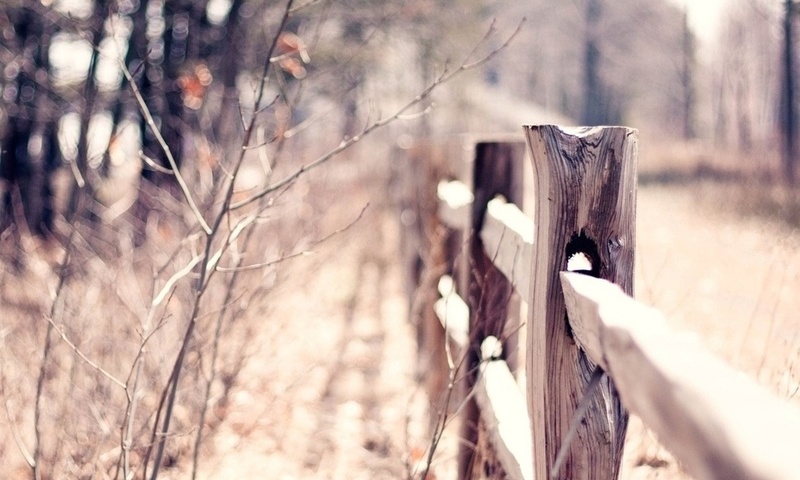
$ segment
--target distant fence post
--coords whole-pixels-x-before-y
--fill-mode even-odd
[[[466,302],[469,306],[469,343],[466,353],[465,371],[468,391],[476,384],[481,357],[480,352],[481,342],[490,335],[504,340],[504,356],[516,353],[517,346],[515,340],[507,341],[506,321],[509,316],[509,303],[513,294],[513,286],[493,263],[493,258],[487,255],[479,234],[485,217],[488,202],[498,195],[502,195],[510,202],[521,204],[523,193],[523,167],[525,144],[521,141],[487,141],[474,144],[474,164],[472,170],[472,189],[475,197],[472,205],[470,235],[466,246],[465,287]],[[462,446],[459,455],[459,478],[480,478],[482,472],[472,471],[484,461],[474,449],[478,442],[478,426],[480,415],[474,398],[470,398],[462,415]],[[517,362],[511,361],[511,369]]]
[[[431,402],[429,426],[432,430],[443,411],[455,412],[465,394],[463,383],[457,385],[448,405],[443,403],[448,386],[450,372],[444,344],[448,340],[443,327],[435,313],[434,304],[439,297],[437,287],[440,276],[462,277],[464,258],[460,253],[463,233],[442,223],[437,212],[438,208],[437,185],[442,180],[462,177],[474,160],[466,150],[464,136],[425,139],[405,147],[402,152],[397,153],[399,161],[396,166],[394,189],[400,211],[400,222],[402,227],[401,250],[406,271],[406,289],[410,299],[409,316],[416,329],[418,353],[417,375],[424,379],[426,393]]]
[[[567,269],[568,258],[576,254],[584,254],[591,263],[591,275],[616,283],[629,295],[633,291],[637,134],[636,130],[623,127],[602,127],[569,129],[548,125],[524,127],[533,163],[535,192],[533,276],[529,306],[527,358],[528,398],[532,426],[535,478],[544,480],[551,477],[556,456],[569,429],[594,367],[576,343],[568,325],[559,272]],[[614,388],[606,377],[592,397],[585,417],[572,441],[566,460],[558,473],[558,479],[615,479],[618,475],[627,417]]]

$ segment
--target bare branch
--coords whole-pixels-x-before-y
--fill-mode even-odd
[[[189,274],[193,269],[203,258],[200,255],[195,255],[186,266],[171,276],[159,292],[153,299],[151,305],[154,307],[160,304],[169,293],[177,282],[179,280]]]
[[[211,227],[206,228],[207,235],[198,284],[191,315],[168,382],[161,396],[151,438],[155,446],[155,454],[153,460],[153,469],[150,478],[156,480],[160,469],[177,394],[180,378],[189,344],[192,338],[200,308],[200,303],[214,269],[211,265],[215,266],[218,259],[213,260],[211,253],[213,241],[225,217],[230,214],[230,206],[234,191],[236,177],[244,160],[246,150],[243,148],[233,170],[232,178],[229,182],[222,206]],[[284,12],[264,61],[259,90],[254,101],[254,112],[245,133],[242,146],[249,145],[254,131],[258,110],[263,98],[266,80],[270,70],[270,60],[276,49],[279,36],[286,27],[294,1],[288,0],[284,8]],[[145,469],[152,451],[148,449],[144,461]],[[229,238],[225,245],[231,244]]]
[[[224,267],[219,266],[215,269],[220,272],[236,272],[257,270],[270,267],[296,257],[312,255],[314,251],[309,249],[302,250],[285,255],[277,259],[261,263],[242,266]],[[311,243],[310,248],[319,245],[348,230],[361,220],[369,205],[367,203],[362,209],[356,218],[345,226],[334,231],[322,238]]]
[[[55,323],[50,316],[46,316],[46,319],[50,325],[59,335],[64,343],[69,346],[71,350],[75,353],[88,365],[118,386],[124,389],[126,388],[126,384],[119,380],[95,362],[90,359],[72,342],[68,338],[65,331]]]
[[[325,0],[308,0],[308,1],[291,9],[289,13],[294,14],[302,10],[323,2]]]
[[[520,22],[512,33],[501,46],[493,50],[488,54],[482,58],[472,63],[464,63],[459,69],[473,69],[482,66],[490,61],[511,44],[514,38],[518,35],[527,19],[523,17]],[[494,27],[494,22],[489,32],[481,42],[485,42]],[[465,61],[466,62],[469,57],[469,55]]]
[[[157,126],[130,72],[124,63],[121,58],[118,63],[125,77],[128,81],[146,122],[163,150],[182,193],[188,204],[192,212],[206,234],[211,234],[211,229],[197,206],[185,181],[180,173],[179,169],[170,149]]]
[[[230,209],[234,210],[244,207],[282,187],[292,183],[305,173],[325,163],[373,132],[403,117],[407,112],[427,98],[440,86],[450,81],[461,73],[481,66],[492,59],[501,51],[507,47],[520,31],[525,20],[523,19],[511,35],[504,41],[502,45],[490,52],[482,58],[471,63],[467,63],[469,59],[475,53],[471,52],[458,68],[451,71],[447,68],[439,75],[419,94],[389,117],[378,120],[366,127],[358,134],[341,142],[338,146],[273,184],[243,200],[230,204]],[[493,25],[487,33],[487,38],[494,30]],[[481,43],[486,41],[481,39]]]
[[[153,170],[164,174],[171,175],[175,174],[173,170],[161,166],[157,164],[155,160],[154,160],[145,154],[141,150],[139,153],[139,157]]]
[[[18,426],[11,413],[13,409],[9,407],[10,396],[5,391],[5,375],[0,375],[0,396],[2,396],[4,400],[4,408],[11,432],[18,449],[29,467],[33,468],[35,465],[35,459],[31,453],[25,445],[23,440],[20,435]],[[0,365],[0,369],[3,369],[4,363]]]

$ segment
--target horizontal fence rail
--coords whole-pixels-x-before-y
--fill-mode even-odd
[[[493,446],[508,479],[533,480],[531,438],[525,399],[521,392],[514,376],[509,369],[507,363],[498,359],[502,350],[501,342],[491,335],[485,339],[481,345],[482,359],[479,379],[475,391],[478,404]]]
[[[577,340],[592,360],[613,378],[625,406],[640,417],[691,474],[697,479],[800,479],[800,412],[767,392],[744,375],[734,370],[712,355],[693,337],[674,333],[668,329],[661,313],[628,297],[616,285],[580,274],[563,272],[561,276],[570,323]]]
[[[461,348],[466,348],[469,341],[469,308],[465,301],[456,293],[454,281],[449,275],[444,275],[439,279],[438,286],[438,291],[441,297],[435,301],[434,309],[447,335],[455,344]]]
[[[507,203],[503,197],[497,197],[488,203],[483,227],[480,231],[480,237],[483,243],[486,255],[493,259],[494,264],[516,288],[522,295],[526,296],[530,290],[530,271],[533,243],[534,226],[532,220],[521,211],[518,206],[512,203]]]

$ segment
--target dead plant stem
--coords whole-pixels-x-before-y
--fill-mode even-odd
[[[450,70],[446,67],[424,90],[390,116],[376,121],[368,125],[358,134],[344,140],[336,147],[273,184],[245,199],[230,205],[230,210],[236,210],[251,204],[255,201],[285,186],[294,182],[305,173],[327,162],[375,131],[397,120],[430,96],[437,88],[453,79],[462,73],[479,67],[485,64],[507,47],[520,31],[523,23],[523,19],[512,34],[498,47],[483,57],[470,63],[469,61],[479,46],[484,43],[494,31],[494,25],[489,29],[484,37],[455,70]]]
[[[129,84],[147,124],[164,152],[173,174],[193,214],[203,230],[206,234],[210,234],[211,230],[197,206],[185,181],[179,170],[177,163],[170,149],[157,126],[138,88],[130,72],[124,62],[120,59],[118,63],[123,73]]]
[[[52,337],[53,323],[48,321],[47,325],[37,381],[34,405],[34,440],[32,472],[34,480],[41,480],[42,476],[41,466],[42,420],[42,402],[48,365],[52,348]],[[54,318],[66,284],[68,266],[72,256],[77,227],[73,225],[59,268],[58,281],[50,307],[49,318]],[[76,211],[80,206],[83,192],[76,193],[79,197],[76,202],[75,209],[70,214],[71,220],[76,215]]]
[[[225,198],[212,226],[204,228],[207,234],[204,254],[190,319],[167,385],[163,393],[154,425],[153,438],[155,445],[155,456],[153,460],[153,469],[150,479],[155,480],[158,476],[161,462],[165,448],[182,369],[187,351],[195,329],[200,309],[201,300],[213,273],[209,268],[212,257],[211,252],[214,239],[218,233],[223,221],[230,213],[230,205],[234,190],[236,178],[245,157],[245,149],[243,148],[229,180]],[[282,17],[269,48],[265,61],[257,95],[254,104],[254,111],[244,135],[243,145],[248,145],[255,129],[258,110],[263,98],[266,83],[270,69],[270,60],[277,46],[279,36],[283,31],[288,21],[294,0],[288,0]],[[148,448],[143,476],[146,477],[146,467],[150,452]],[[159,430],[158,425],[163,408],[163,422]]]

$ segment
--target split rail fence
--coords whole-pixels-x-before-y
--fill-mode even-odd
[[[426,378],[428,393],[434,401],[444,398],[454,370],[466,388],[452,393],[451,403],[432,409],[432,418],[458,406],[462,425],[458,478],[561,479],[617,479],[629,412],[637,414],[693,477],[700,479],[800,479],[800,412],[712,356],[697,341],[668,329],[661,313],[632,299],[635,235],[637,131],[623,127],[568,128],[546,125],[525,127],[522,137],[485,138],[463,137],[417,143],[402,152],[407,173],[401,207],[412,316],[417,325],[421,370]],[[524,390],[519,387],[514,371],[524,371]],[[525,351],[524,368],[519,368],[520,351]],[[528,313],[520,320],[520,301]]]

